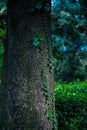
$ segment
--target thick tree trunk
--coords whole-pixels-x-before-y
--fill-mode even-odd
[[[46,3],[50,5],[50,0],[46,0],[42,1],[43,5],[41,9],[36,8],[37,0],[8,0],[8,10],[7,31],[7,42],[5,46],[5,57],[3,70],[2,87],[2,92],[3,106],[2,104],[3,111],[1,110],[2,117],[1,120],[1,129],[10,130],[52,130],[53,124],[54,103],[53,98],[53,80],[50,63],[49,65],[51,54],[51,37],[50,10],[44,8],[45,5],[46,8]],[[38,40],[40,41],[40,45],[36,46],[33,45],[33,41],[36,36],[37,36],[38,39],[43,36],[46,40]]]

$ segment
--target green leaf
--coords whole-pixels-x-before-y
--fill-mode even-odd
[[[38,42],[37,41],[39,40],[38,37],[34,37],[34,41]]]
[[[49,3],[47,3],[44,8],[46,11],[50,11],[50,7]]]
[[[34,46],[38,46],[40,43],[40,41],[34,41],[33,44]]]
[[[0,29],[0,38],[4,38],[6,33],[6,30],[4,30]]]
[[[40,37],[40,41],[45,41],[45,38],[44,37]]]
[[[41,4],[43,3],[39,2],[36,4],[36,8],[39,9],[41,9],[43,5]]]

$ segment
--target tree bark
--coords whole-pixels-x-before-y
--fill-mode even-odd
[[[37,0],[8,0],[8,7],[7,28],[7,42],[5,45],[5,49],[4,64],[3,68],[2,85],[2,105],[1,103],[2,108],[0,109],[1,123],[0,125],[1,129],[10,130],[52,130],[53,128],[53,122],[54,124],[53,118],[50,119],[50,113],[52,117],[53,115],[54,111],[53,90],[53,82],[52,69],[49,63],[51,58],[51,25],[50,10],[46,9],[45,10],[46,4],[50,6],[50,0],[46,0],[42,1],[43,6],[39,10],[37,6],[36,8]],[[44,36],[45,40],[40,41],[40,45],[36,46],[33,45],[33,42],[37,32],[40,36]]]

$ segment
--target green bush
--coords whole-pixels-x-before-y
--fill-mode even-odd
[[[56,106],[56,110],[58,117],[58,130],[85,130],[87,129],[86,125],[87,127],[87,80],[86,80],[82,82],[76,82],[67,84],[65,83],[61,84],[55,83],[55,94]]]

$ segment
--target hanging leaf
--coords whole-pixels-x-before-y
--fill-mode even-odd
[[[49,3],[47,3],[44,8],[46,11],[50,11],[50,7]]]
[[[0,29],[0,38],[4,38],[6,33],[6,30],[4,30]]]
[[[34,37],[34,41],[38,41],[39,40],[38,37]]]
[[[41,36],[40,39],[40,41],[45,41],[45,38]]]
[[[33,44],[34,46],[38,46],[41,42],[45,40],[45,39],[40,33],[36,31],[35,36],[34,34],[34,39]]]
[[[35,47],[39,45],[40,43],[40,41],[34,41],[33,44]]]
[[[41,9],[43,5],[41,4],[43,3],[39,2],[36,4],[36,8],[39,9]]]

